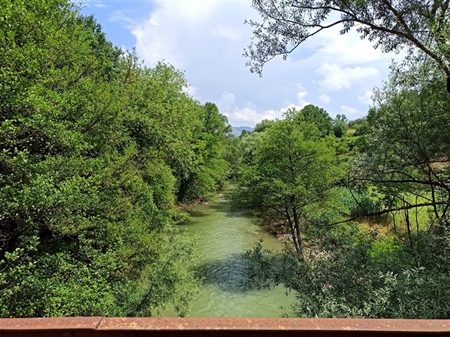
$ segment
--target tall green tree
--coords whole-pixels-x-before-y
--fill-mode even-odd
[[[266,119],[257,124],[256,125],[253,131],[254,132],[262,132],[271,127],[275,122],[274,120],[270,120]]]
[[[220,114],[217,106],[213,103],[207,102],[204,106],[200,107],[200,119],[201,123],[197,132],[197,136],[195,144],[196,148],[195,164],[192,172],[180,181],[179,198],[180,201],[188,201],[203,197],[209,197],[223,184],[229,172],[229,166],[225,158],[227,154],[226,139],[231,133],[231,128],[226,117]]]
[[[338,138],[340,138],[347,132],[348,128],[348,120],[346,116],[342,114],[337,114],[334,120],[333,119],[333,124],[332,128],[334,135]]]
[[[333,151],[324,138],[320,138],[320,133],[314,124],[297,122],[294,112],[289,112],[286,119],[278,121],[264,132],[258,145],[253,160],[241,181],[250,205],[262,212],[273,212],[286,223],[296,252],[301,255],[303,251],[305,228],[308,222],[307,213],[307,207],[316,204],[325,203],[336,172]]]
[[[325,137],[329,135],[332,130],[332,119],[327,112],[327,111],[317,106],[309,104],[300,110],[295,112],[295,118],[300,124],[301,122],[314,124],[320,132],[321,136]]]

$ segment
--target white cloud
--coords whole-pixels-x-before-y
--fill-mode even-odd
[[[189,85],[182,90],[187,94],[192,97],[196,95],[197,91],[197,90],[193,85]]]
[[[325,94],[321,94],[319,97],[319,99],[322,103],[326,104],[330,103],[331,99],[330,96],[329,96]]]
[[[226,25],[215,25],[217,26],[213,27],[212,32],[213,36],[216,36],[223,37],[230,40],[238,40],[242,38],[243,36],[242,31],[239,30],[234,27]]]
[[[170,24],[170,19],[165,11],[156,10],[147,20],[139,24],[131,24],[131,31],[136,39],[136,48],[137,52],[148,64],[153,65],[160,61],[164,60],[172,64],[176,67],[181,68],[185,65],[182,55],[180,52],[179,47],[180,43],[176,28]]]
[[[361,111],[358,110],[352,107],[343,105],[343,106],[340,107],[341,113],[342,114],[346,115],[346,117],[350,120],[358,118],[361,114]]]
[[[379,70],[373,67],[362,67],[360,66],[343,68],[340,64],[326,62],[318,68],[316,72],[322,76],[322,78],[319,82],[321,89],[326,92],[337,91],[344,89],[350,89],[354,84],[367,79],[376,79],[379,75]]]
[[[233,106],[236,101],[236,98],[234,94],[232,93],[226,92],[222,94],[218,104],[219,104],[219,107],[226,110],[230,110]]]
[[[177,1],[169,2],[164,9],[168,7],[170,11],[174,11],[178,17],[178,15],[186,20],[186,22],[197,25],[202,25],[206,22],[207,23],[212,18],[213,12],[218,6],[217,2],[213,1],[189,0],[184,0],[182,1]]]
[[[99,0],[85,0],[81,3],[89,7],[104,8],[108,7],[107,6],[105,3]]]
[[[229,121],[233,125],[240,125],[253,126],[265,119],[272,120],[276,119],[280,119],[283,117],[283,113],[292,108],[298,110],[300,110],[310,103],[305,99],[308,94],[306,91],[299,91],[297,94],[297,104],[292,103],[285,106],[279,109],[272,109],[262,110],[257,108],[251,101],[247,102],[243,108],[235,107],[232,112],[225,112],[224,115],[226,115]]]
[[[109,20],[112,22],[122,22],[128,24],[126,25],[131,25],[134,21],[131,16],[124,11],[122,10],[115,10],[111,12],[109,16]]]
[[[366,90],[364,94],[358,97],[358,100],[362,103],[368,105],[372,105],[373,103],[372,99],[373,91],[371,90]]]
[[[263,120],[271,120],[280,119],[283,117],[283,113],[292,108],[299,110],[305,106],[303,105],[297,105],[291,104],[291,105],[283,107],[277,110],[273,109],[266,110],[260,111],[248,107],[240,108],[235,108],[233,112],[228,112],[224,114],[232,125],[243,125],[252,127]]]
[[[297,100],[298,106],[300,106],[302,108],[310,103],[305,99],[308,95],[308,92],[304,90],[303,91],[299,91],[297,94]]]
[[[258,107],[251,101],[247,101],[244,105],[244,107],[251,108],[251,109],[255,109]]]
[[[274,120],[272,119],[281,118],[282,112],[274,110],[268,110],[260,112],[254,109],[245,107],[243,108],[236,108],[233,112],[229,113],[225,113],[229,121],[233,125],[240,125],[251,126],[251,127],[265,119]]]
[[[297,94],[297,98],[299,101],[304,99],[308,94],[307,91],[301,90],[303,91],[299,91]]]
[[[131,33],[136,37],[136,48],[137,52],[148,64],[153,65],[162,60],[166,61],[178,68],[185,68],[188,64],[183,49],[188,46],[186,39],[188,31],[203,29],[202,25],[210,19],[216,3],[209,1],[198,1],[187,0],[183,1],[157,3],[156,8],[151,14],[148,19],[142,22],[134,23],[130,24]],[[192,44],[193,49],[196,44]],[[184,29],[184,35],[182,29]]]
[[[222,94],[220,101],[221,111],[226,116],[232,125],[240,125],[253,126],[265,119],[271,120],[283,118],[283,113],[292,108],[299,110],[311,103],[305,98],[308,96],[308,92],[304,90],[302,84],[296,83],[292,86],[300,90],[295,94],[296,103],[289,103],[278,109],[260,109],[251,101],[247,101],[243,107],[239,107],[235,106],[233,109],[225,108],[231,106],[235,101],[235,94],[227,93]]]
[[[341,65],[367,64],[377,62],[390,62],[394,55],[382,53],[380,51],[373,48],[373,43],[367,40],[361,40],[360,35],[353,30],[346,34],[339,34],[340,27],[337,26],[330,29],[326,29],[318,36],[317,40],[318,48],[315,55],[322,59],[331,60]]]
[[[182,1],[160,1],[152,4],[153,9],[144,20],[136,20],[122,12],[113,13],[112,19],[127,25],[136,40],[137,55],[152,67],[157,61],[164,60],[185,71],[186,78],[191,85],[187,92],[202,102],[209,101],[217,103],[222,113],[226,113],[233,125],[255,124],[264,119],[280,118],[288,106],[303,107],[310,101],[325,103],[330,111],[348,111],[361,114],[366,105],[365,94],[385,78],[391,57],[373,49],[370,42],[361,40],[356,33],[340,35],[338,29],[325,30],[302,45],[286,61],[276,58],[266,65],[262,78],[250,73],[245,66],[246,59],[242,57],[243,49],[251,42],[252,28],[243,24],[245,19],[259,19],[255,10],[251,8],[251,1],[226,1],[186,0]]]

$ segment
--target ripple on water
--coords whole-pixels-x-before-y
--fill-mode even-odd
[[[206,317],[279,317],[285,310],[280,309],[281,305],[287,310],[294,301],[293,295],[286,296],[284,287],[280,286],[267,290],[251,290],[245,287],[247,262],[242,258],[242,254],[253,247],[259,240],[263,239],[263,247],[273,250],[279,250],[283,248],[282,243],[263,231],[248,217],[240,213],[228,211],[228,200],[222,194],[218,194],[215,200],[207,205],[198,205],[194,207],[191,220],[180,227],[187,229],[187,235],[193,235],[198,239],[197,252],[201,258],[200,264],[196,271],[203,280],[203,284],[198,295],[191,305],[189,316]],[[165,312],[165,316],[173,316],[175,312]]]

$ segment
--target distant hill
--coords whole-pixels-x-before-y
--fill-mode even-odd
[[[255,129],[254,128],[246,126],[243,126],[235,127],[233,125],[232,130],[232,134],[236,136],[239,136],[243,130],[245,130],[251,132]]]

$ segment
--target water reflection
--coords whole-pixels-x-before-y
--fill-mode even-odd
[[[249,261],[241,254],[236,254],[226,259],[216,260],[207,262],[199,266],[196,271],[197,275],[202,279],[204,285],[213,285],[219,288],[220,290],[234,293],[239,292],[249,291],[248,280]]]
[[[243,317],[280,317],[290,306],[293,302],[293,295],[286,296],[284,287],[279,286],[268,289],[261,289],[260,284],[254,281],[254,276],[259,273],[255,266],[245,256],[245,252],[251,249],[262,239],[262,248],[274,251],[283,249],[283,244],[264,231],[253,222],[251,218],[241,213],[230,211],[229,204],[225,196],[219,195],[215,200],[207,205],[200,205],[194,206],[191,212],[191,219],[180,227],[186,230],[187,235],[191,235],[197,238],[198,244],[196,249],[201,261],[196,271],[203,283],[199,294],[192,304],[188,316]],[[167,316],[175,313],[166,313]]]

